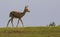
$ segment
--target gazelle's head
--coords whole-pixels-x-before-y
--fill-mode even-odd
[[[30,12],[30,11],[28,7],[29,6],[25,6],[24,12]]]

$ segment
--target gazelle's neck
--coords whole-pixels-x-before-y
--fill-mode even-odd
[[[23,14],[27,13],[26,12],[26,10],[24,8]]]

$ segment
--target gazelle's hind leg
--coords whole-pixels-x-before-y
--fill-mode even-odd
[[[13,24],[13,18],[11,18],[12,27],[14,27]]]
[[[11,20],[10,18],[7,24],[7,28]]]
[[[24,26],[23,21],[20,19],[19,19],[21,21],[23,28]]]
[[[11,20],[12,26],[13,28],[13,18],[12,18],[10,19],[9,20],[7,24],[7,28]]]

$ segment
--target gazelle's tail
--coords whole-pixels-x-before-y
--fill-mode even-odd
[[[13,16],[15,12],[13,10],[11,13],[10,11],[9,17],[13,17]]]

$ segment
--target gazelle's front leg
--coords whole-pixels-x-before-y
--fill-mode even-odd
[[[23,27],[24,27],[24,25],[22,19],[20,19],[21,22]]]
[[[17,27],[18,27],[19,22],[19,18],[18,21],[16,28]]]

